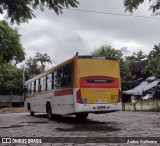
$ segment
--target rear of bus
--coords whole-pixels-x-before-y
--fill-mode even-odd
[[[121,100],[121,91],[120,70],[120,64],[118,59],[105,57],[83,56],[75,56],[74,61],[74,99],[75,113],[107,113],[121,110],[122,109]]]

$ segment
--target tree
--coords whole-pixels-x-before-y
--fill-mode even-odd
[[[126,56],[126,59],[134,62],[137,61],[135,62],[140,61],[147,57],[147,55],[144,55],[142,50],[138,51],[137,53],[135,52],[132,53],[134,54],[130,56]]]
[[[47,55],[47,53],[43,54],[39,53],[36,53],[36,57],[35,55],[34,59],[36,62],[40,62],[41,64],[41,71],[43,72],[45,67],[44,63],[48,62],[46,63],[52,63],[51,60],[50,56]]]
[[[11,61],[15,61],[15,65],[16,64],[19,62],[20,62],[25,59],[25,54],[22,46],[20,42],[20,37],[16,30],[15,30],[8,25],[6,21],[0,21],[0,63],[10,62]]]
[[[138,8],[138,6],[146,1],[144,0],[124,0],[124,6],[126,7],[126,11],[133,12],[133,10],[139,9]],[[152,10],[153,14],[158,15],[160,14],[159,10],[160,8],[160,1],[158,0],[149,0],[150,4],[149,10]]]
[[[25,71],[25,79],[27,80],[32,78],[37,75],[41,73],[41,67],[37,64],[37,60],[36,62],[33,58],[30,58],[26,60],[25,64],[26,65],[21,68]]]
[[[154,76],[160,75],[160,42],[158,45],[154,45],[154,46],[153,50],[149,53],[148,58],[148,63],[145,68],[145,71],[143,72],[147,72],[151,75],[155,75]]]
[[[134,75],[135,77],[135,79],[142,78],[146,78],[147,75],[146,74],[145,75],[143,71],[147,63],[147,55],[145,55],[144,56],[143,51],[139,50],[141,51],[136,52],[138,53],[134,52],[133,53],[131,56],[126,56],[125,58],[127,62],[129,62],[133,77]],[[144,59],[146,58],[146,60],[142,60]]]
[[[5,10],[6,13],[7,11],[7,18],[10,18],[12,23],[17,22],[17,24],[28,21],[29,19],[33,19],[31,18],[36,16],[33,13],[33,9],[37,9],[38,7],[43,11],[44,11],[44,7],[48,7],[50,9],[55,11],[56,13],[57,14],[62,13],[63,7],[69,8],[69,6],[74,7],[78,7],[76,6],[80,3],[76,0],[1,0],[0,3],[0,13],[3,14]]]
[[[128,60],[122,60],[121,63],[121,75],[122,89],[124,91],[128,89],[132,88],[132,85],[135,78],[135,76],[133,76],[132,71],[132,62]]]
[[[100,47],[101,48],[96,49],[92,52],[91,53],[92,55],[99,56],[104,56],[115,57],[120,59],[123,55],[122,50],[117,50],[108,45],[104,45]]]
[[[23,79],[22,70],[18,68],[10,63],[4,63],[6,64],[1,64],[0,67],[0,95],[11,94],[22,94],[23,88],[22,89],[23,85]]]

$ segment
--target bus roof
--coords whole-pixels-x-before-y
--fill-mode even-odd
[[[114,57],[102,56],[98,56],[86,55],[87,56],[84,55],[82,56],[78,56],[79,59],[103,59],[110,60],[117,61],[120,60]]]
[[[64,65],[69,63],[73,61],[75,56],[65,61],[54,67],[53,67],[50,69],[46,71],[45,71],[29,80],[26,81],[26,83],[28,83],[32,81],[34,81],[40,77],[42,77],[49,73],[53,72],[52,71],[57,69],[61,67],[61,66],[65,66]],[[107,60],[118,61],[118,59],[113,57],[102,56],[98,56],[86,55],[75,55],[79,58],[77,59],[103,59]]]

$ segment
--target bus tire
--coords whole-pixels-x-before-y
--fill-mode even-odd
[[[51,105],[50,103],[47,103],[47,109],[46,107],[47,113],[48,120],[49,118],[51,120],[53,117]]]
[[[30,115],[33,116],[34,116],[34,112],[30,110]]]
[[[76,119],[79,121],[83,121],[87,119],[88,115],[88,113],[80,113],[76,114]]]
[[[34,112],[32,110],[31,112],[31,107],[29,103],[28,104],[28,111],[30,111],[30,115],[33,116],[34,116]]]

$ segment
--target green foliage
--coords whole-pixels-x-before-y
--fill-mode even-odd
[[[123,91],[128,89],[132,88],[132,84],[135,78],[132,73],[132,61],[128,60],[122,60],[121,63],[121,75],[122,89]]]
[[[0,65],[0,94],[2,95],[7,94],[11,94],[12,91],[12,94],[22,94],[22,89],[23,81],[22,70],[11,64],[9,63],[4,64]]]
[[[25,76],[26,80],[30,79],[35,76],[41,73],[41,68],[33,58],[28,58],[30,59],[26,60],[25,67],[22,68],[25,70]]]
[[[147,55],[145,55],[144,56],[143,51],[139,50],[141,51],[138,51],[136,54],[134,51],[133,55],[129,56],[126,56],[126,60],[135,61],[140,61],[147,57]]]
[[[104,56],[115,57],[119,59],[123,56],[123,54],[121,50],[119,50],[115,49],[108,45],[104,45],[100,47],[101,48],[96,49],[92,52],[91,53],[92,55],[97,56]]]
[[[124,0],[124,6],[126,7],[126,11],[132,12],[137,9],[138,9],[138,6],[146,1],[144,0]],[[160,1],[158,0],[149,0],[150,4],[150,8],[148,9],[152,10],[152,11],[155,15],[159,15],[160,13],[159,14],[160,5]]]
[[[160,75],[160,42],[158,45],[154,45],[154,46],[153,50],[149,53],[148,58],[148,65],[145,67],[145,71],[143,72],[148,72],[150,74],[155,76]]]
[[[133,81],[133,79],[144,78],[147,76],[147,75],[142,72],[142,71],[145,67],[143,62],[146,62],[141,60],[143,60],[143,59],[147,57],[147,55],[143,54],[143,53],[141,50],[136,53],[135,51],[131,56],[126,56],[125,58],[126,62],[129,62],[129,65],[131,69],[132,75],[135,76],[131,81]]]
[[[7,13],[7,17],[10,18],[12,23],[16,22],[18,24],[24,22],[26,22],[33,17],[35,17],[35,16],[32,9],[35,9],[40,8],[43,12],[44,8],[44,7],[48,7],[49,9],[53,10],[58,14],[62,13],[63,7],[69,8],[69,6],[74,7],[78,7],[76,6],[80,3],[76,0],[1,0],[0,3],[0,13],[3,14],[5,10]]]
[[[35,55],[34,59],[36,62],[40,62],[41,64],[41,72],[43,72],[45,68],[45,67],[44,63],[48,62],[46,63],[52,63],[51,60],[50,56],[47,55],[47,53],[43,54],[39,53],[36,53],[36,57]]]
[[[25,59],[25,54],[22,46],[20,42],[20,37],[16,30],[15,30],[8,25],[7,22],[3,21],[0,21],[0,62],[3,63],[13,61],[15,61],[16,65],[19,61],[20,62]]]
[[[126,11],[133,12],[133,10],[137,9],[140,4],[144,2],[144,0],[124,0],[124,6],[126,7]]]

